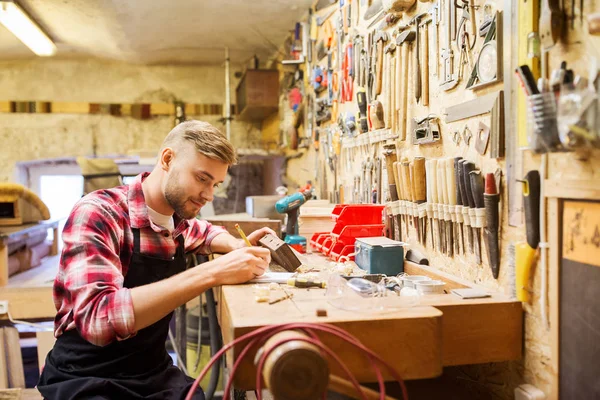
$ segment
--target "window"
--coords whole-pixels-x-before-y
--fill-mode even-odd
[[[16,181],[28,187],[37,194],[50,210],[51,219],[60,219],[59,228],[59,236],[73,207],[83,194],[83,178],[79,167],[74,159],[65,159],[42,160],[38,161],[17,163],[16,170]],[[126,162],[118,162],[123,178],[123,184],[130,184],[139,173],[152,170],[153,165],[141,165],[130,160]]]

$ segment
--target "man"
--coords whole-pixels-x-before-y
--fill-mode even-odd
[[[173,310],[213,286],[242,283],[262,274],[270,262],[269,250],[261,247],[248,247],[221,228],[195,218],[202,206],[213,200],[213,191],[225,179],[228,167],[236,162],[235,150],[222,134],[207,122],[189,121],[177,125],[164,140],[157,163],[152,172],[139,175],[131,185],[93,192],[79,201],[71,212],[63,232],[64,245],[58,274],[54,284],[54,300],[57,310],[55,321],[56,344],[48,355],[38,386],[39,391],[46,399],[184,399],[193,381],[173,365],[165,347],[169,322]],[[223,256],[186,271],[184,253],[228,253]],[[263,228],[248,235],[249,241],[255,246],[260,238],[273,230]],[[196,398],[205,398],[199,391]]]

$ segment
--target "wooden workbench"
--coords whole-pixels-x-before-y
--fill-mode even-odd
[[[293,301],[287,300],[272,304],[255,302],[252,285],[223,286],[218,292],[219,306],[218,311],[224,342],[228,343],[246,333],[267,325],[300,322],[313,322],[333,324],[356,336],[366,345],[395,367],[405,380],[431,378],[441,375],[444,366],[460,365],[513,360],[521,358],[522,338],[522,307],[520,302],[512,300],[501,294],[493,294],[491,298],[464,300],[450,294],[422,296],[420,306],[382,313],[378,312],[371,313],[341,310],[328,303],[324,289],[303,289],[286,287],[286,291],[294,293]],[[364,358],[346,344],[321,334],[322,340],[345,362],[361,382],[376,381],[375,375]],[[446,289],[474,286],[441,272],[434,268],[405,263],[406,272],[413,275],[422,274],[447,281]],[[251,351],[247,359],[243,361],[233,383],[237,388],[249,390],[254,388],[256,370],[252,362],[256,351]],[[320,255],[310,255],[303,259],[312,266],[322,265],[328,261]],[[238,345],[228,355],[227,361],[230,368],[243,347]],[[316,317],[316,309],[327,309],[327,317]],[[336,365],[330,364],[332,372],[339,375],[343,374]],[[388,297],[390,302],[398,301],[398,297]],[[383,371],[385,379],[390,379],[390,375]]]

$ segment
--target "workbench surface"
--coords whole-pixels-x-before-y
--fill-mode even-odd
[[[228,343],[248,332],[267,325],[300,322],[330,323],[346,330],[395,367],[404,379],[421,379],[439,376],[444,366],[513,360],[520,358],[522,342],[522,305],[501,294],[494,294],[489,298],[465,300],[451,294],[443,294],[422,296],[419,305],[411,308],[396,308],[392,311],[379,312],[349,311],[334,307],[327,301],[325,289],[302,289],[288,286],[272,291],[271,300],[292,292],[293,298],[273,304],[255,302],[252,284],[245,285],[223,286],[216,296],[219,300],[219,316],[224,342]],[[362,382],[371,382],[377,380],[367,360],[348,345],[326,335],[320,335],[322,340],[343,360]],[[255,352],[255,348],[240,366],[235,378],[236,387],[248,390],[254,388],[256,370],[252,362]],[[460,287],[469,287],[468,283],[452,279],[433,268],[406,263],[410,274],[423,274],[447,281],[447,290]],[[302,256],[302,262],[312,267],[327,264],[328,260],[317,254]],[[243,346],[237,346],[229,353],[228,362],[230,367]],[[330,364],[331,371],[338,375],[344,374],[336,365]],[[317,309],[327,310],[327,316],[319,318],[316,314]],[[390,304],[401,300],[397,297],[389,297]],[[390,375],[383,371],[385,379],[389,379]]]

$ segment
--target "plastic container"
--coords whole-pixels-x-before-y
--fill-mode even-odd
[[[366,225],[349,225],[341,227],[340,229],[337,223],[330,235],[330,241],[324,241],[321,252],[337,261],[341,255],[347,255],[353,252],[356,238],[361,237],[373,237],[382,236],[385,226],[382,224]],[[347,245],[349,247],[342,251]]]
[[[373,204],[342,204],[335,206],[332,212],[332,218],[336,223],[336,225],[365,225],[382,224],[382,215],[385,205]]]
[[[404,271],[403,267],[404,261],[404,243],[392,240],[385,237],[365,237],[357,238],[354,246],[357,253],[355,257],[355,261],[358,266],[371,274],[384,274],[390,276],[394,276]]]
[[[529,146],[537,153],[543,153],[563,150],[559,136],[557,120],[557,115],[556,98],[553,92],[541,93],[543,94],[532,95],[527,98],[528,104],[528,138]]]

